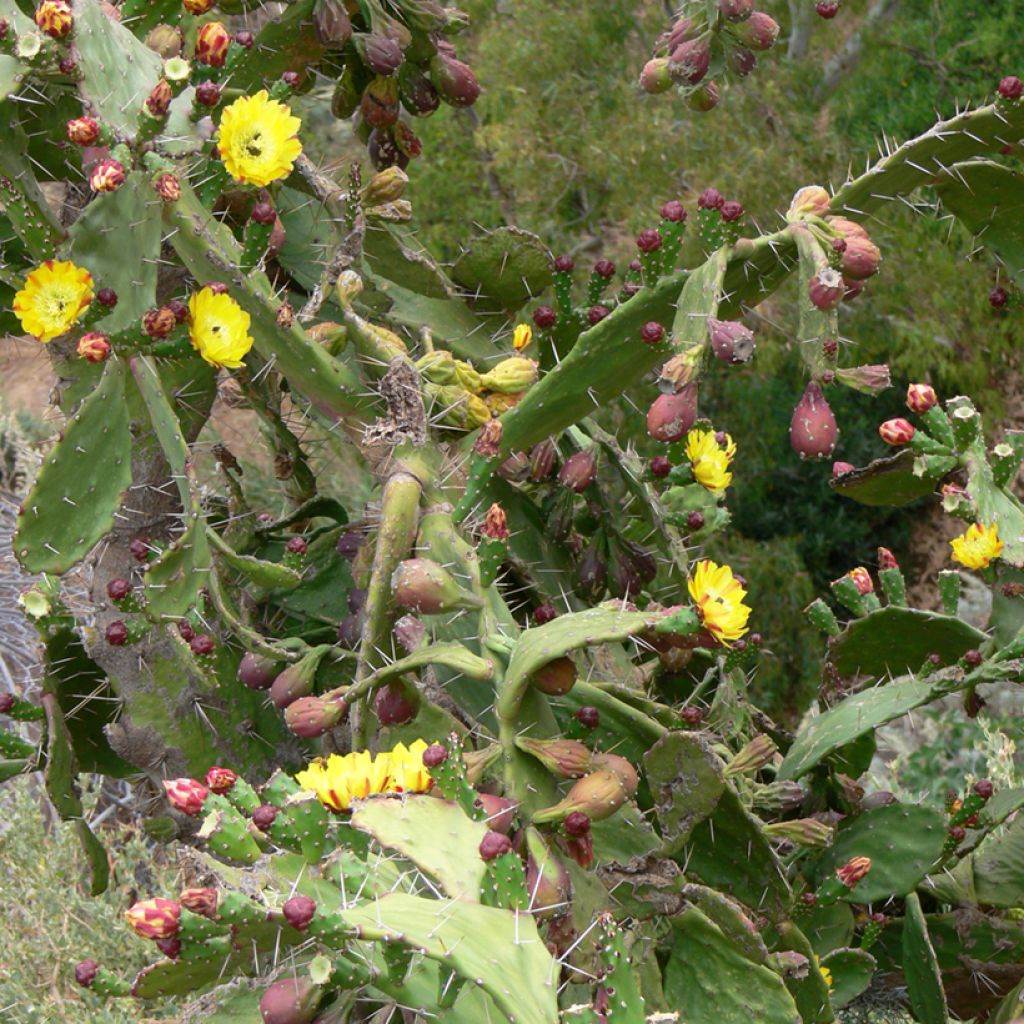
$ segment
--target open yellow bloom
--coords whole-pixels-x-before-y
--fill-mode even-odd
[[[241,97],[226,108],[221,117],[217,140],[221,158],[228,172],[236,181],[263,187],[290,174],[295,161],[302,152],[302,147],[297,135],[302,120],[292,114],[288,106],[270,98],[265,89],[250,97]]]
[[[523,350],[531,343],[532,337],[532,329],[530,325],[525,323],[521,323],[515,326],[513,337],[513,347],[517,352]]]
[[[190,335],[193,346],[204,360],[213,366],[235,368],[242,366],[242,359],[254,343],[249,331],[251,321],[249,315],[227,293],[216,293],[208,288],[203,288],[200,292],[193,294],[189,301]]]
[[[999,538],[997,524],[993,524],[987,527],[979,523],[974,523],[965,532],[950,542],[953,559],[969,569],[982,569],[986,567],[1001,554],[1004,544]]]
[[[718,495],[722,494],[731,483],[732,477],[729,466],[736,452],[736,446],[731,437],[726,433],[724,444],[719,445],[714,432],[697,429],[690,431],[687,437],[685,453],[690,463],[695,480],[712,493]]]
[[[407,747],[400,743],[391,752],[382,752],[374,756],[367,751],[354,752],[343,756],[334,754],[325,759],[317,757],[306,769],[295,776],[296,780],[304,789],[314,792],[325,806],[336,811],[350,810],[352,801],[379,794],[396,793],[421,793],[429,790],[433,782],[422,761],[422,756],[428,745],[421,738]]]
[[[701,560],[696,566],[688,584],[689,593],[695,603],[705,628],[715,639],[726,646],[732,641],[740,638],[748,631],[747,622],[752,610],[742,602],[747,593],[729,566],[720,566],[709,560]]]
[[[12,307],[25,332],[46,343],[68,331],[79,319],[93,299],[93,280],[90,272],[67,261],[48,260],[29,273],[22,289],[15,295]]]

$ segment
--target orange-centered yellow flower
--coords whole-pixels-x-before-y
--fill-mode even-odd
[[[997,524],[994,523],[987,527],[979,523],[974,523],[964,533],[950,541],[953,559],[969,569],[982,569],[986,567],[1001,554],[1004,544],[999,538]]]
[[[736,452],[736,445],[728,434],[724,434],[724,440],[720,444],[715,433],[710,431],[694,429],[687,436],[685,454],[690,463],[695,480],[715,495],[722,495],[733,479],[728,467]]]
[[[297,134],[302,122],[292,114],[288,106],[270,98],[266,90],[261,90],[253,96],[239,98],[224,110],[220,123],[217,141],[222,160],[229,174],[238,182],[263,187],[290,174],[295,161],[303,150]]]
[[[521,323],[515,326],[513,337],[513,349],[518,352],[526,348],[532,342],[532,329],[530,325],[525,323]]]
[[[217,293],[209,288],[203,288],[200,292],[193,294],[189,303],[190,336],[193,346],[204,360],[214,366],[232,368],[241,367],[243,358],[253,345],[253,338],[249,335],[250,317],[227,293]]]
[[[743,636],[748,630],[747,624],[751,610],[743,601],[747,593],[729,566],[720,566],[709,560],[702,560],[696,565],[688,583],[688,588],[706,630],[717,640],[726,646]]]
[[[422,756],[428,745],[422,740],[417,740],[408,747],[400,743],[391,751],[378,753],[375,757],[365,750],[342,756],[335,754],[312,761],[308,768],[296,775],[296,780],[304,789],[314,792],[324,805],[336,811],[350,810],[352,801],[383,793],[423,793],[432,787],[432,779],[423,765]]]
[[[67,332],[79,319],[93,299],[93,280],[90,272],[67,261],[48,260],[28,274],[23,288],[15,295],[12,308],[26,333],[45,343]]]

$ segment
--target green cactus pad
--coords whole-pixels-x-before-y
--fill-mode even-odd
[[[800,920],[800,928],[808,938],[815,953],[822,957],[835,949],[847,947],[853,937],[855,928],[853,914],[848,904],[840,902],[829,904],[819,904],[802,913]]]
[[[372,903],[339,912],[347,923],[359,929],[362,939],[404,943],[483,989],[511,1024],[557,1024],[558,966],[540,939],[533,916],[459,901],[437,901],[395,892]]]
[[[125,394],[125,373],[121,360],[109,359],[99,384],[70,419],[62,437],[46,459],[18,517],[13,546],[21,565],[30,572],[64,573],[82,559],[110,531],[121,496],[131,483],[131,440]]]
[[[160,78],[162,62],[158,54],[148,48],[126,27],[117,20],[107,16],[98,0],[74,0],[75,33],[74,41],[81,78],[79,88],[83,101],[94,110],[98,120],[110,126],[118,136],[135,136],[144,100]],[[109,196],[100,196],[97,201],[102,203]]]
[[[911,1005],[916,1019],[921,1024],[948,1024],[948,1013],[941,975],[929,937],[926,920],[916,893],[910,893],[906,899],[906,914],[903,931],[903,969]]]
[[[876,965],[875,958],[865,951],[854,948],[844,948],[833,951],[821,960],[821,967],[828,969],[832,976],[832,987],[830,991],[830,1000],[834,1008],[842,1008],[863,992],[871,982]]]
[[[399,853],[440,884],[448,896],[478,903],[486,865],[479,855],[479,846],[488,829],[484,823],[472,820],[456,804],[443,800],[419,796],[411,796],[405,799],[371,799],[358,803],[352,815],[352,826],[369,834],[383,847]],[[427,835],[431,841],[423,842]]]
[[[988,1020],[988,1024],[1013,1024],[1020,1019],[1022,1009],[1024,1009],[1024,980],[1017,985],[1003,999]]]
[[[846,890],[843,898],[849,902],[862,903],[881,901],[893,895],[901,896],[913,891],[940,858],[946,837],[945,821],[940,813],[926,806],[894,803],[845,819],[840,826],[832,846],[818,862],[818,877],[824,879],[853,857],[866,856],[871,859],[871,871],[851,890]]]
[[[296,0],[279,15],[267,21],[257,35],[253,46],[231,70],[231,85],[250,93],[280,78],[285,71],[292,70],[302,75],[312,74],[308,70],[324,56],[325,49],[317,38],[312,15],[316,0]]]
[[[932,653],[938,653],[944,665],[954,663],[965,651],[982,646],[988,635],[956,617],[912,608],[886,607],[872,612],[849,623],[841,634],[830,643],[829,660],[841,675],[863,675],[879,678],[915,672]]]
[[[665,994],[670,1006],[686,1021],[715,1021],[722,1024],[800,1024],[801,1018],[796,1006],[778,974],[764,966],[751,963],[702,912],[692,907],[672,922],[677,937],[664,972]]]
[[[657,814],[658,829],[664,843],[664,853],[671,856],[687,841],[694,828],[713,812],[726,785],[722,775],[722,762],[712,751],[707,740],[697,733],[675,732],[666,735],[647,751],[644,757],[644,769]]]
[[[294,569],[279,563],[271,562],[235,552],[212,528],[207,528],[207,537],[217,556],[233,569],[258,586],[269,589],[292,590],[302,582],[302,575]]]
[[[1016,278],[1024,268],[1024,234],[1021,229],[1021,217],[1024,212],[1024,176],[1008,166],[985,160],[956,163],[933,186],[944,207],[959,219],[985,247],[995,251],[1005,264],[1011,278]]]
[[[472,240],[456,261],[452,271],[454,279],[480,304],[493,306],[502,310],[516,310],[533,297],[540,295],[552,282],[551,253],[537,235],[515,227],[500,227]]]
[[[145,312],[156,304],[157,270],[160,264],[162,202],[150,185],[150,175],[141,170],[128,175],[123,185],[112,194],[102,196],[87,205],[69,231],[71,261],[91,271],[96,288],[112,288],[118,296],[118,304],[98,323],[98,329],[110,334],[123,330],[140,320]],[[111,258],[112,251],[118,255],[116,259]]]
[[[983,914],[975,907],[966,905],[964,909],[947,913],[926,915],[928,931],[940,970],[952,973],[963,966],[962,959],[965,953],[978,963],[1009,964],[1019,963],[1024,955],[1024,923],[992,914]],[[897,968],[902,954],[902,935],[905,919],[896,919],[886,925],[875,948],[881,965],[885,969]]]
[[[1024,566],[1024,508],[1018,500],[1006,490],[996,486],[985,450],[983,438],[979,437],[971,444],[966,453],[968,477],[967,490],[977,509],[978,521],[986,525],[997,523],[999,536],[1004,545],[1000,557],[1004,563],[1018,568]]]
[[[198,990],[211,984],[221,977],[231,977],[246,960],[251,968],[252,962],[251,952],[247,957],[238,954],[230,955],[230,949],[220,941],[208,942],[208,954],[174,960],[166,959],[143,968],[136,977],[131,994],[140,1000],[177,995]],[[225,953],[229,954],[226,962]]]
[[[738,796],[731,786],[727,786],[722,792],[712,813],[695,827],[675,857],[689,877],[694,878],[733,897],[754,911],[775,915],[785,912],[791,901],[791,895],[781,866],[769,842],[761,830],[759,821],[744,808]]]
[[[828,985],[818,965],[813,948],[806,934],[791,921],[785,921],[779,927],[779,936],[773,950],[774,954],[793,952],[807,959],[807,969],[805,977],[799,977],[799,972],[788,973],[783,967],[782,973],[785,985],[797,1006],[804,1024],[831,1024],[835,1017],[830,1000]]]
[[[913,452],[907,449],[895,455],[876,459],[864,467],[858,468],[833,478],[829,482],[832,489],[842,496],[870,506],[902,506],[934,492],[938,484],[936,479],[916,475],[914,471],[915,456]]]
[[[849,697],[811,721],[791,746],[779,770],[778,778],[784,780],[797,779],[835,751],[854,740],[932,700],[939,695],[939,690],[930,683],[910,678],[874,687]]]
[[[988,837],[971,858],[974,893],[978,902],[999,907],[1016,907],[1024,903],[1024,820],[1019,816],[1000,834]]]
[[[53,257],[65,233],[45,197],[35,175],[28,153],[28,140],[18,125],[9,118],[7,143],[0,154],[0,202],[6,219],[34,259],[40,262]]]

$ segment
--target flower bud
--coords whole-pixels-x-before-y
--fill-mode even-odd
[[[903,418],[895,418],[882,423],[879,428],[879,435],[884,442],[892,446],[903,446],[909,444],[916,433],[916,429],[910,422]]]
[[[312,16],[314,31],[318,41],[327,49],[343,49],[352,37],[353,31],[351,20],[343,0],[316,0]]]
[[[753,50],[763,51],[772,48],[776,41],[779,31],[779,24],[772,18],[763,12],[755,11],[748,19],[737,24],[733,30],[735,34],[742,44]]]
[[[665,336],[665,331],[663,326],[656,321],[648,321],[641,329],[641,340],[646,344],[652,345],[661,342]]]
[[[80,338],[76,349],[78,356],[92,363],[102,363],[110,356],[111,348],[109,339],[105,334],[98,332],[88,332]]]
[[[109,623],[105,630],[105,638],[107,643],[113,646],[123,646],[129,641],[129,633],[126,624],[120,620],[116,620]]]
[[[289,729],[296,735],[302,738],[314,738],[322,735],[344,720],[348,713],[348,706],[343,697],[302,696],[287,704],[285,711],[285,722]]]
[[[409,182],[408,175],[396,165],[377,172],[362,190],[362,196],[364,204],[370,207],[397,200],[402,196]]]
[[[668,457],[661,455],[656,455],[650,461],[650,469],[652,476],[659,479],[665,477],[671,472],[672,464]]]
[[[535,671],[530,678],[530,684],[541,692],[551,696],[560,696],[569,692],[575,683],[577,674],[575,665],[571,658],[564,656],[554,659]]]
[[[202,811],[204,802],[209,794],[208,788],[194,779],[185,777],[169,780],[164,780],[163,783],[168,801],[175,810],[190,816],[198,815]]]
[[[824,265],[810,280],[808,286],[808,292],[811,303],[818,309],[822,311],[828,311],[836,307],[843,299],[846,289],[843,277],[836,269]]]
[[[70,5],[64,0],[43,0],[35,9],[34,19],[38,28],[47,35],[55,39],[63,39],[70,33],[73,22],[73,17]]]
[[[266,833],[273,825],[279,813],[279,809],[272,804],[262,804],[253,811],[251,817],[254,826],[259,830]]]
[[[870,239],[858,237],[846,238],[846,245],[841,254],[840,264],[842,274],[848,281],[857,281],[864,280],[872,276],[878,271],[880,260],[880,250]]]
[[[705,77],[710,65],[710,45],[701,38],[683,42],[672,51],[668,67],[668,72],[674,82],[696,85]]]
[[[648,61],[644,66],[641,72],[639,82],[641,89],[648,94],[657,94],[664,93],[672,87],[673,80],[669,70],[669,60],[662,57],[655,57]]]
[[[260,998],[259,1009],[264,1024],[310,1024],[316,1016],[322,990],[307,976],[281,978],[270,985]]]
[[[215,6],[215,0],[183,0],[183,6],[188,13],[196,16],[200,16],[209,12]]]
[[[541,329],[548,329],[554,326],[557,321],[557,313],[551,306],[539,306],[533,311],[532,318],[536,326]]]
[[[987,779],[982,779],[975,783],[973,789],[975,794],[983,800],[988,801],[993,794],[994,790],[993,783]]]
[[[179,904],[191,913],[216,921],[219,902],[219,894],[217,889],[212,887],[184,889],[179,896]]]
[[[435,743],[429,746],[423,753],[422,758],[424,766],[428,768],[434,768],[438,767],[446,761],[448,757],[448,750],[443,744]]]
[[[540,482],[549,478],[553,472],[557,454],[556,448],[552,440],[548,439],[534,445],[530,452],[530,479],[536,482]]]
[[[739,220],[744,214],[744,209],[741,203],[735,200],[727,200],[721,205],[720,212],[722,221],[728,223],[733,223]]]
[[[533,615],[535,624],[539,626],[548,623],[558,617],[557,611],[550,604],[546,603],[537,607],[534,611]]]
[[[482,385],[489,390],[507,394],[519,393],[529,388],[538,378],[538,367],[536,362],[525,357],[515,356],[501,361],[490,371],[480,375]]]
[[[225,63],[231,39],[229,32],[221,22],[214,21],[203,24],[197,35],[195,47],[195,59],[201,63],[214,67],[221,67]]]
[[[282,906],[282,914],[289,925],[301,932],[305,931],[315,914],[317,907],[316,902],[310,898],[301,894],[289,898]]]
[[[851,472],[855,471],[856,467],[850,463],[842,461],[835,461],[832,466],[832,474],[833,478],[839,477]]]
[[[491,830],[488,831],[480,842],[479,851],[482,860],[489,862],[507,853],[512,850],[512,844],[510,839],[502,833]]]
[[[853,858],[836,870],[836,875],[846,887],[852,889],[867,875],[871,867],[871,859],[862,855]]]
[[[681,43],[695,39],[702,33],[704,26],[702,20],[688,17],[684,17],[675,21],[665,41],[665,46],[670,52],[677,48]]]
[[[154,190],[164,203],[173,203],[178,201],[181,197],[181,190],[180,183],[176,177],[170,173],[162,173],[157,177],[153,183]]]
[[[743,324],[732,321],[724,321],[709,317],[707,322],[713,353],[719,360],[728,364],[748,363],[754,354],[755,344],[753,332]]]
[[[1024,93],[1024,83],[1016,76],[1011,75],[1001,79],[998,86],[998,92],[1001,98],[1008,100],[1015,100],[1020,98]]]
[[[869,573],[864,567],[856,567],[850,571],[847,575],[853,582],[858,592],[861,596],[874,592],[874,585]]]
[[[828,211],[831,200],[828,192],[820,186],[813,185],[800,188],[792,200],[787,215],[787,219],[795,220],[807,215],[822,216]]]
[[[155,898],[135,903],[125,914],[129,925],[140,937],[151,939],[163,939],[176,937],[180,927],[181,907],[178,902],[162,898]]]
[[[833,828],[827,824],[812,818],[804,818],[767,824],[763,826],[764,833],[770,837],[776,839],[784,840],[811,848],[823,848],[830,845],[833,837]]]
[[[675,394],[662,394],[652,403],[647,414],[647,427],[649,435],[656,440],[667,442],[674,442],[683,438],[693,425],[698,415],[697,400],[698,396],[696,384],[691,383]]]
[[[647,254],[657,251],[661,246],[663,242],[662,236],[659,230],[655,228],[643,229],[637,236],[636,241],[637,248],[643,253]]]
[[[94,192],[101,193],[112,192],[119,188],[125,181],[125,168],[118,160],[106,158],[98,161],[90,171],[89,179],[90,187]]]
[[[197,85],[195,91],[195,100],[199,105],[211,108],[216,106],[220,102],[221,94],[221,88],[219,84],[210,80],[206,80]]]
[[[825,399],[817,382],[811,381],[807,386],[803,395],[794,410],[790,426],[790,440],[793,450],[802,458],[824,458],[830,456],[834,450],[839,432],[833,412]]]
[[[730,777],[760,770],[771,762],[778,750],[776,743],[768,735],[760,734],[753,739],[742,748],[729,763],[724,771],[725,777]]]
[[[575,740],[563,739],[538,739],[522,736],[516,738],[516,745],[540,761],[553,774],[561,778],[580,778],[594,768],[592,752],[583,744]]]
[[[182,51],[184,43],[183,35],[180,28],[166,24],[157,24],[148,34],[145,41],[147,47],[158,54],[165,60],[178,57]]]
[[[817,0],[815,7],[816,12],[823,20],[832,20],[839,12],[840,8],[840,4],[839,0]]]
[[[68,121],[66,127],[66,135],[69,140],[77,145],[85,147],[92,146],[98,141],[100,134],[100,127],[97,121],[91,117],[83,116]]]
[[[922,415],[927,412],[937,404],[937,394],[931,385],[923,383],[912,383],[908,387],[906,403],[909,410]]]
[[[146,111],[155,119],[162,120],[167,116],[174,94],[169,82],[161,78],[153,88],[145,101]]]
[[[580,811],[574,811],[565,816],[563,823],[563,828],[568,835],[575,838],[579,838],[589,834],[591,829],[591,819],[584,813]]]
[[[177,319],[173,310],[166,306],[148,310],[143,318],[143,328],[145,332],[151,339],[158,340],[168,337],[177,325]]]
[[[376,75],[385,76],[393,75],[403,63],[404,55],[401,47],[397,41],[385,35],[377,33],[361,34],[354,36],[355,46],[364,64]]]
[[[229,792],[237,781],[238,777],[236,773],[228,767],[213,766],[208,771],[205,778],[206,784],[213,793],[222,794]]]
[[[477,608],[481,603],[476,596],[462,589],[453,577],[439,564],[429,559],[415,558],[403,561],[395,570],[391,582],[395,602],[402,608],[427,614],[437,614],[463,608]]]
[[[591,450],[576,452],[562,466],[558,475],[559,483],[577,493],[582,493],[589,487],[596,477],[596,458]]]
[[[374,699],[374,711],[381,726],[402,725],[414,718],[418,711],[419,704],[409,687],[401,682],[391,682],[377,690]]]
[[[430,63],[430,75],[432,83],[443,100],[454,107],[469,107],[475,103],[480,93],[480,86],[471,68],[466,64],[449,55],[438,52]]]
[[[75,966],[74,973],[75,980],[78,985],[84,988],[89,988],[93,983],[99,971],[99,964],[94,960],[88,959],[80,962]]]

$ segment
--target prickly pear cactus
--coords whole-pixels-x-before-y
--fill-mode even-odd
[[[915,709],[1024,677],[1024,508],[1011,490],[1024,450],[1020,432],[993,443],[972,400],[911,383],[907,415],[881,423],[878,441],[897,451],[863,468],[834,463],[835,497],[895,505],[931,493],[964,525],[950,558],[995,591],[991,630],[961,618],[959,569],[941,573],[942,613],[911,607],[901,566],[881,547],[877,573],[854,566],[807,610],[825,637],[819,706],[794,736],[752,706],[749,685],[772,640],[756,631],[762,595],[705,550],[728,551],[729,487],[744,465],[726,424],[702,417],[698,393],[756,353],[743,311],[787,284],[807,386],[795,399],[789,441],[803,459],[832,458],[842,435],[828,398],[839,385],[868,397],[892,385],[885,365],[845,365],[837,312],[880,270],[881,253],[862,222],[926,185],[1013,270],[1019,269],[1020,229],[997,215],[1017,186],[989,157],[1024,134],[1024,87],[1003,81],[997,102],[943,121],[832,193],[799,187],[781,223],[762,233],[716,189],[663,203],[622,271],[603,259],[586,275],[531,234],[511,227],[471,239],[449,271],[415,240],[405,169],[422,148],[409,118],[473,104],[481,88],[451,42],[465,16],[434,0],[299,0],[272,14],[239,3],[43,0],[39,5],[0,3],[0,94],[12,142],[0,156],[5,326],[49,345],[66,425],[21,504],[14,553],[40,581],[22,597],[46,651],[41,686],[0,697],[0,779],[41,769],[56,812],[76,823],[99,891],[110,868],[101,838],[83,822],[78,773],[130,777],[158,818],[152,830],[192,841],[205,884],[137,901],[126,922],[154,947],[154,962],[133,979],[88,959],[73,970],[88,999],[202,995],[220,1017],[292,1024],[412,1013],[456,1022],[507,1019],[518,1024],[701,1021],[825,1024],[889,978],[925,1024],[958,1012],[959,938],[967,927],[978,970],[1020,959],[1020,795],[979,779],[940,812],[867,792],[875,729]],[[711,109],[724,75],[746,76],[779,27],[744,0],[690,0],[641,76],[649,93],[679,86],[692,107]],[[333,81],[332,116],[353,117],[372,164],[336,179],[305,156],[307,93],[319,76]],[[272,511],[227,444],[206,444],[217,389],[251,409],[280,486]],[[615,433],[648,387],[645,456]],[[82,565],[93,585],[89,611],[68,600],[61,578]],[[340,487],[317,456],[342,452],[359,483]],[[989,986],[992,1005],[1013,986],[1005,971]]]

